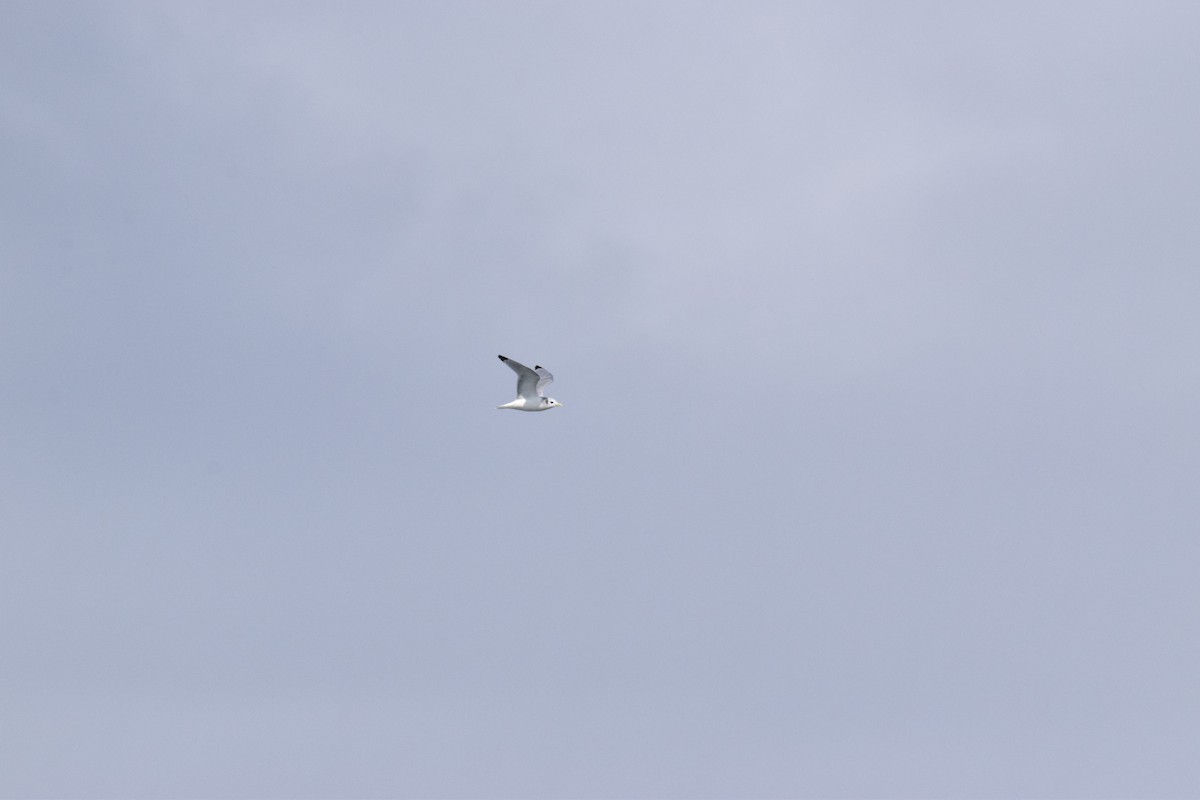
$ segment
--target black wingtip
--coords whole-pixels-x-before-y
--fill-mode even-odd
[[[541,365],[535,365],[535,369],[543,369],[539,366]]]
[[[498,355],[498,358],[502,361],[506,362],[510,360],[506,357],[502,355]]]

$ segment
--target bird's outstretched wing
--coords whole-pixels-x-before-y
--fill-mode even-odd
[[[499,359],[511,368],[518,375],[517,388],[518,395],[529,400],[533,400],[539,397],[540,377],[538,373],[522,364],[500,354]]]
[[[542,395],[544,388],[554,381],[554,376],[546,369],[540,366],[535,366],[534,370],[538,377],[536,388],[538,395]]]

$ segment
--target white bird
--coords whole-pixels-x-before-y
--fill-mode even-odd
[[[511,368],[518,375],[517,386],[518,397],[509,403],[496,407],[500,409],[512,409],[530,412],[543,411],[563,404],[552,398],[544,397],[541,391],[554,380],[553,375],[541,365],[531,369],[500,354],[499,359]]]

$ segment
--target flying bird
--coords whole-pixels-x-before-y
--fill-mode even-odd
[[[518,375],[517,386],[518,397],[509,403],[496,407],[500,409],[512,409],[530,412],[543,411],[563,404],[552,398],[543,397],[542,390],[554,380],[553,375],[543,367],[537,366],[532,369],[500,354],[499,359],[511,368]]]

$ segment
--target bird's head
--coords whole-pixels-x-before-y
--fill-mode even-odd
[[[545,398],[545,404],[547,408],[557,407],[561,407],[564,405],[556,400],[552,398]]]

